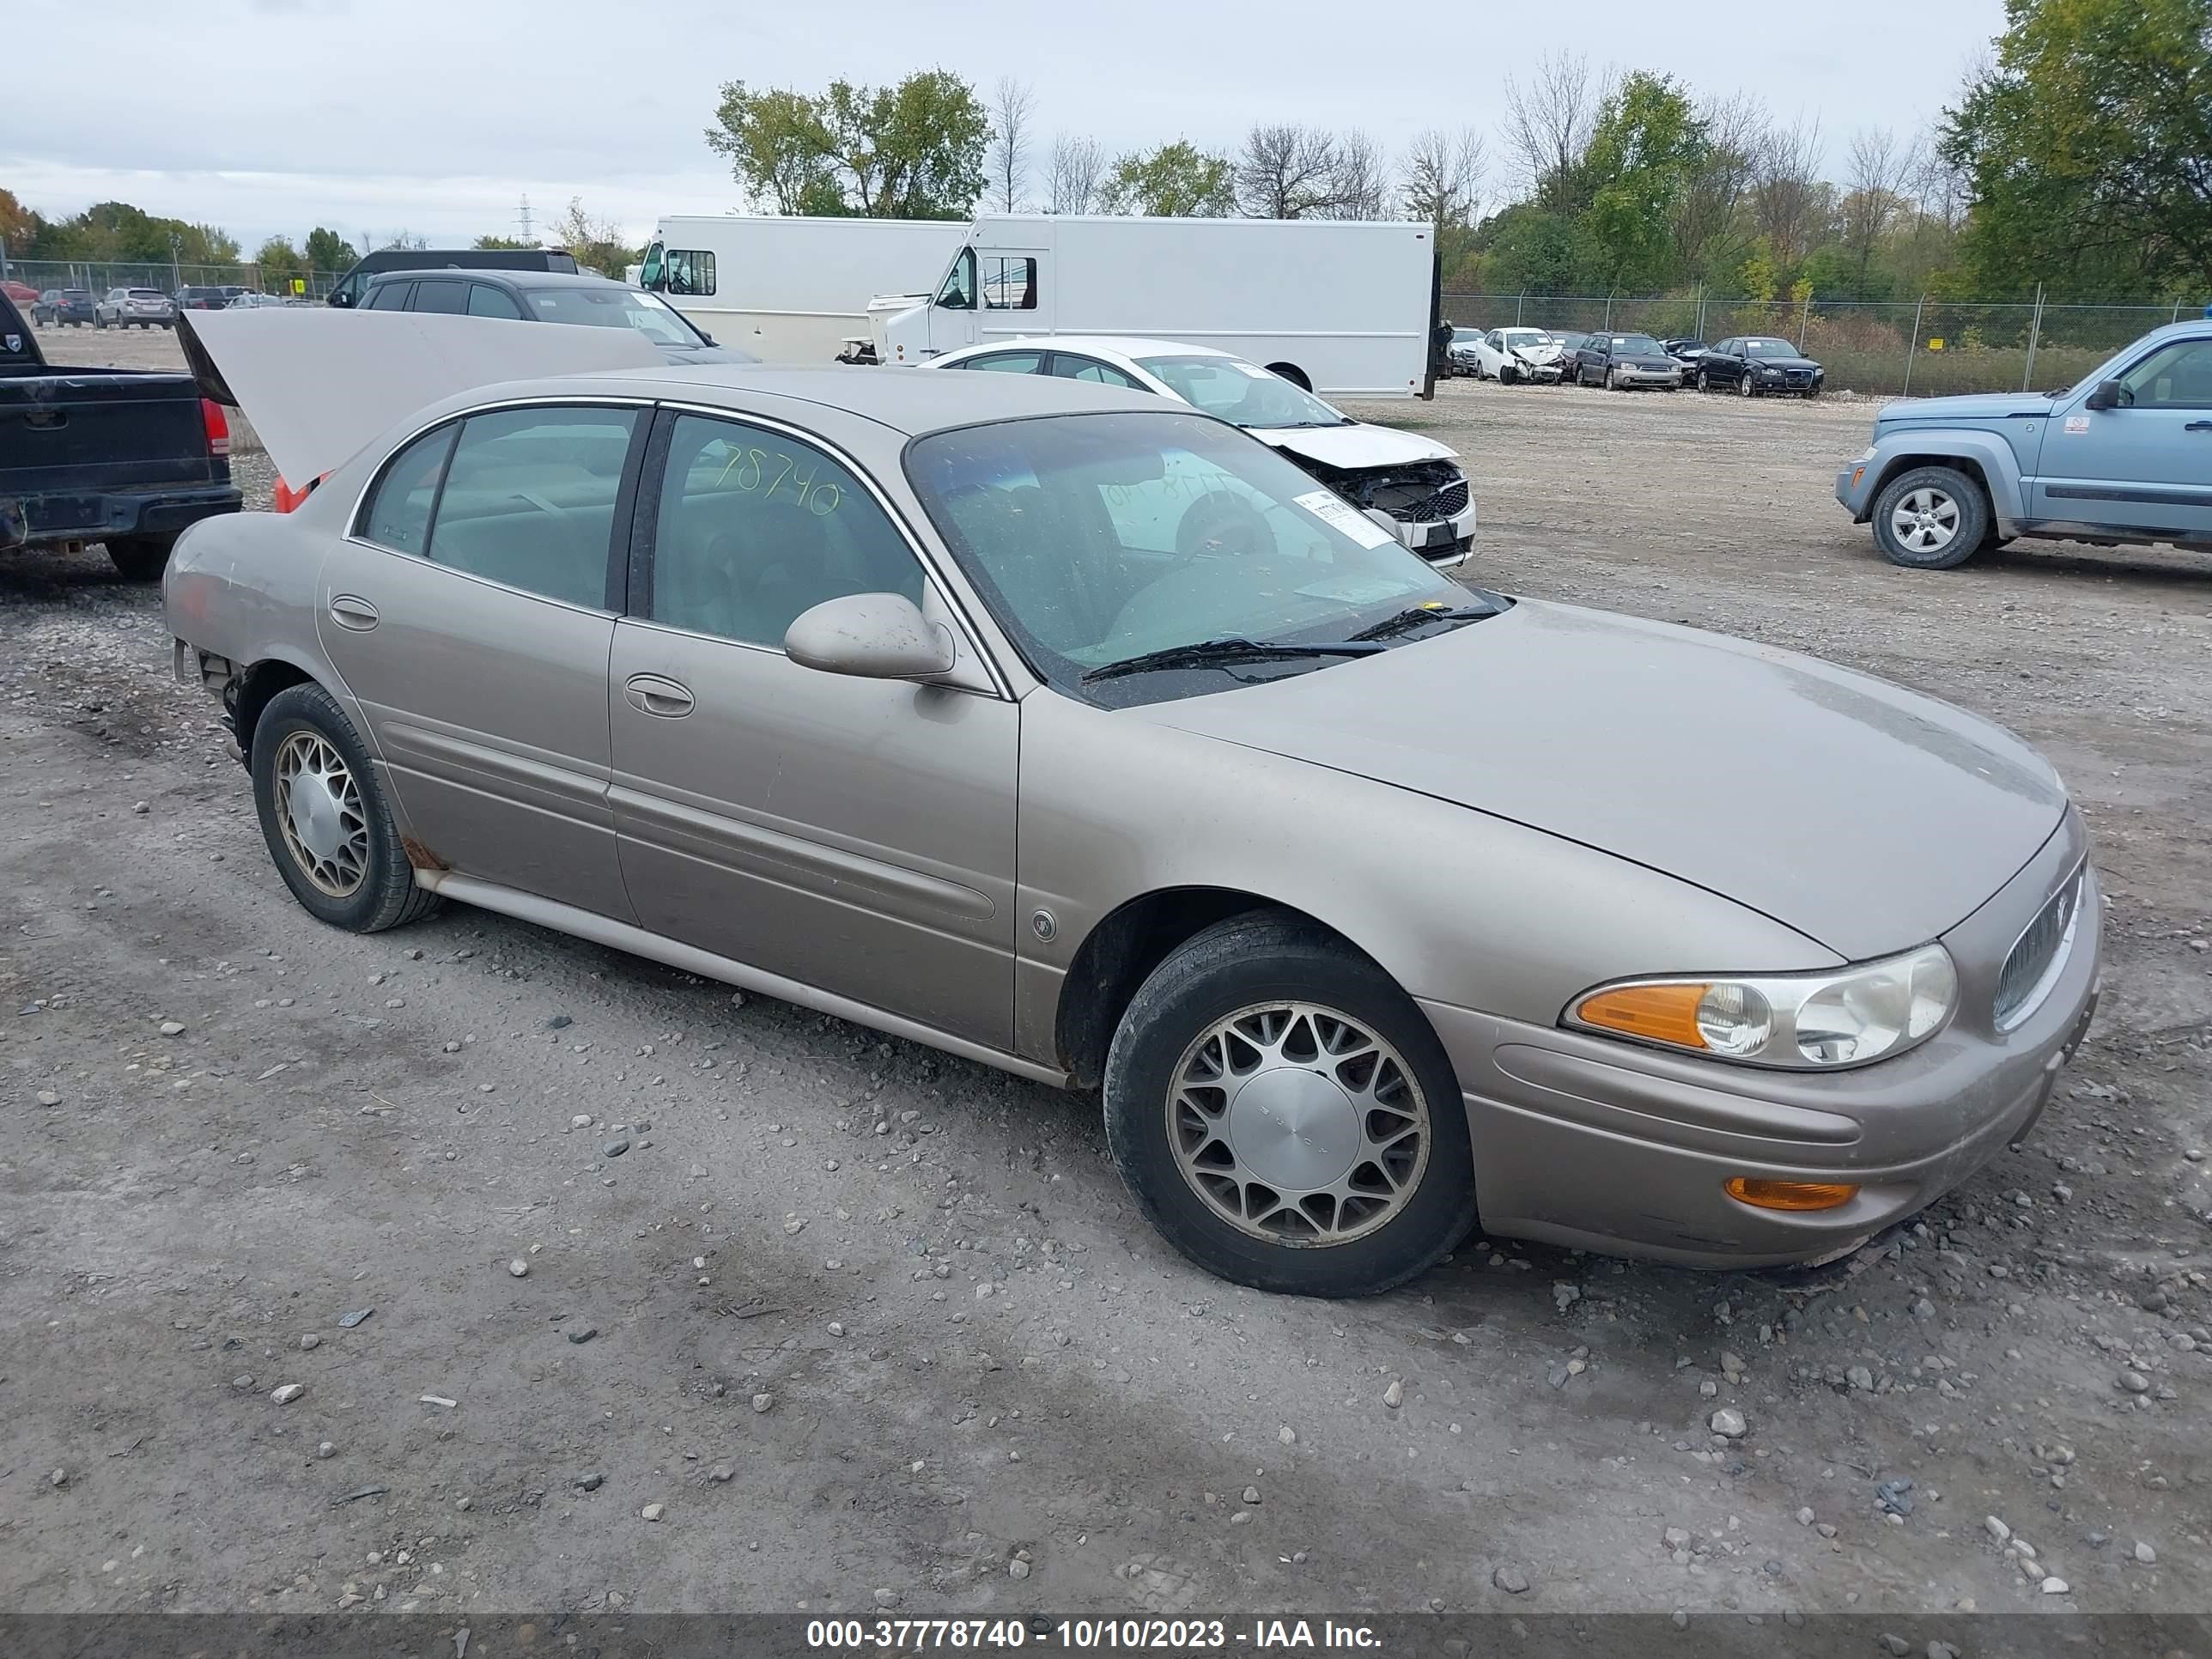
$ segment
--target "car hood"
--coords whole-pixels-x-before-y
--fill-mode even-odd
[[[1813,658],[1716,635],[1577,608],[1522,600],[1504,614],[1376,655],[1261,684],[1127,711],[1159,724],[1389,784],[1528,825],[1658,870],[1753,908],[1854,961],[1908,949],[1942,934],[1980,906],[2027,862],[2063,820],[2066,797],[2051,766],[2013,735],[1956,708]],[[1666,963],[1652,969],[1745,970],[1771,964]]]
[[[2052,412],[2053,400],[2049,394],[1974,394],[1899,400],[1885,404],[1877,415],[1877,425],[1886,426],[1904,423],[1941,423],[1977,420],[2002,420],[2014,416],[2042,417]]]
[[[1784,357],[1761,356],[1753,360],[1758,367],[1784,369],[1803,370],[1817,369],[1821,366],[1814,360],[1802,356],[1790,356]]]
[[[1356,471],[1405,465],[1413,462],[1457,459],[1455,451],[1432,440],[1389,428],[1355,422],[1336,427],[1272,428],[1247,428],[1250,434],[1272,447],[1338,470]]]
[[[1540,362],[1552,361],[1559,356],[1562,348],[1557,341],[1542,342],[1509,346],[1507,349],[1510,353],[1528,361]]]

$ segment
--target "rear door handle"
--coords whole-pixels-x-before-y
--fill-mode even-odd
[[[682,718],[691,712],[696,703],[692,695],[686,688],[673,680],[653,674],[639,674],[629,677],[624,684],[624,697],[633,707],[647,714],[667,719]]]
[[[2191,432],[2212,431],[2212,421],[2200,421],[2190,422],[2185,427],[2185,430]]]
[[[331,598],[328,609],[332,619],[339,625],[356,631],[367,631],[374,628],[380,620],[380,613],[371,603],[355,596],[342,594]]]

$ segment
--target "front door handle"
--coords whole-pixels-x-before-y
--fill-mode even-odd
[[[691,712],[696,703],[691,693],[678,682],[653,674],[639,674],[629,677],[624,684],[624,697],[633,707],[647,714],[667,719],[682,718]]]
[[[380,613],[371,603],[355,596],[342,594],[331,598],[328,609],[332,619],[339,625],[356,631],[367,631],[374,628],[380,620]]]
[[[2212,432],[2212,420],[2189,422],[2185,426],[2184,430],[2191,432]]]

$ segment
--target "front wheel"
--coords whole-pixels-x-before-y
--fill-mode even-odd
[[[1914,569],[1950,569],[1965,562],[1980,550],[1992,527],[1989,501],[1977,480],[1952,467],[1929,466],[1905,471],[1883,488],[1875,501],[1871,521],[1877,547],[1891,562]]]
[[[319,685],[307,683],[289,687],[271,699],[254,725],[252,760],[255,800],[264,841],[281,876],[301,906],[325,922],[356,933],[376,932],[419,918],[437,908],[437,896],[417,887],[398,832],[362,740],[336,702]]]
[[[1125,1012],[1108,1054],[1104,1092],[1107,1139],[1120,1172],[1148,1218],[1179,1251],[1218,1276],[1261,1290],[1334,1297],[1379,1294],[1431,1267],[1468,1232],[1475,1218],[1471,1145],[1457,1084],[1440,1043],[1413,1004],[1376,965],[1310,923],[1262,911],[1231,918],[1197,933],[1152,970]]]
[[[1603,379],[1603,388],[1610,392],[1618,390],[1615,370],[1609,365],[1604,371]]]
[[[1753,377],[1748,372],[1738,377],[1737,388],[1740,396],[1747,399],[1753,398],[1756,395],[1756,390]]]

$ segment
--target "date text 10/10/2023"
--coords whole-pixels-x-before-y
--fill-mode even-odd
[[[933,1650],[1032,1648],[1047,1652],[1116,1650],[1183,1652],[1312,1649],[1361,1650],[1381,1646],[1377,1634],[1367,1626],[1330,1620],[1263,1619],[1235,1627],[1221,1619],[1049,1619],[1019,1620],[896,1619],[809,1620],[805,1644],[811,1650],[899,1651]]]

